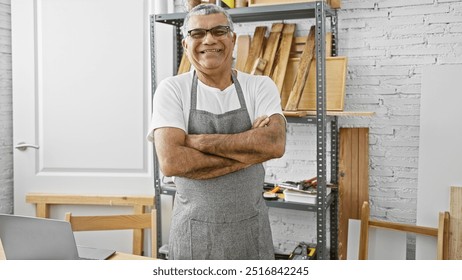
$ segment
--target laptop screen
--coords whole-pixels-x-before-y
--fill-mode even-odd
[[[6,259],[13,260],[72,260],[79,259],[78,251],[70,223],[60,220],[13,215],[0,214],[0,238],[2,242]]]

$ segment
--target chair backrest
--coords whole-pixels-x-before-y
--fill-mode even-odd
[[[370,211],[369,204],[366,200],[363,204],[361,211],[361,222],[360,231],[359,250],[358,259],[363,260],[368,259],[369,228],[373,227],[391,230],[395,230],[404,232],[437,237],[437,259],[441,260],[448,259],[449,235],[449,212],[441,212],[439,215],[439,223],[438,228],[420,226],[408,224],[390,222],[374,220],[369,220]]]
[[[151,213],[137,214],[114,215],[98,216],[74,216],[69,212],[65,214],[65,220],[71,223],[72,229],[74,231],[98,231],[109,230],[150,229],[151,233],[151,256],[155,258],[157,257],[157,233],[156,210],[152,209]],[[137,246],[135,246],[135,239],[143,240],[143,231],[141,231],[141,236],[134,238],[133,254],[138,255],[143,255],[142,250],[138,250]],[[140,232],[139,230],[134,232]]]

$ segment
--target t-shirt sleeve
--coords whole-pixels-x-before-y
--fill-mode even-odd
[[[269,77],[265,76],[260,76],[260,82],[256,84],[258,84],[256,99],[256,104],[255,117],[258,117],[264,115],[270,116],[275,114],[279,114],[285,118],[282,111],[280,95],[276,85]]]
[[[153,103],[152,116],[147,138],[149,141],[154,142],[154,137],[153,133],[155,129],[163,127],[172,127],[181,129],[186,131],[186,127],[183,110],[183,103],[180,97],[181,96],[180,87],[171,81],[168,79],[163,81],[158,85],[153,98]]]

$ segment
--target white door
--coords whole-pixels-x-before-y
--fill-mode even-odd
[[[149,15],[152,8],[149,0],[12,0],[12,17],[14,145],[24,143],[32,146],[24,150],[14,149],[14,214],[35,215],[35,207],[25,202],[25,194],[33,192],[80,194],[132,194],[153,195],[152,146],[145,139],[151,112],[151,100],[149,24]],[[65,210],[56,207],[51,210],[51,217],[63,219]],[[127,242],[118,250],[125,250],[132,245]]]

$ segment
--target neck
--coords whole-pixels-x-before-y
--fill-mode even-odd
[[[229,69],[230,70],[222,73],[213,73],[213,74],[196,71],[199,80],[203,83],[211,87],[217,88],[221,90],[223,90],[230,86],[233,82],[232,81],[232,71],[233,70]]]

